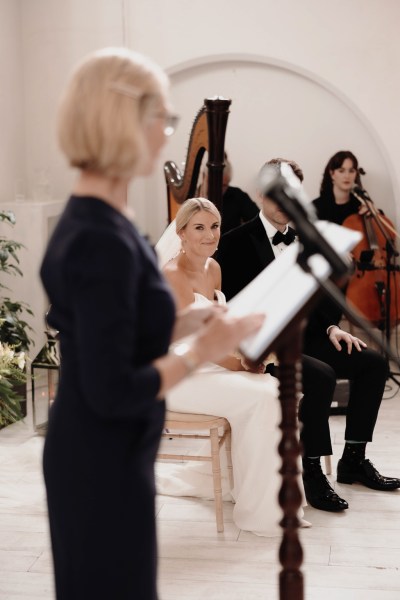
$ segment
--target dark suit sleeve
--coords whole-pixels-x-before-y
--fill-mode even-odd
[[[246,257],[247,254],[244,247],[245,241],[238,233],[241,228],[240,227],[222,236],[219,243],[218,251],[215,258],[219,263],[221,268],[222,284],[222,289],[228,301],[232,298],[244,288],[252,279]]]
[[[215,257],[221,268],[222,286],[222,290],[225,295],[227,300],[230,300],[237,292],[237,284],[235,281],[234,259],[232,257],[232,253],[234,250],[234,246],[230,243],[230,239],[227,235],[223,235],[220,240],[217,253]]]
[[[244,221],[249,221],[255,217],[259,214],[260,210],[256,203],[252,200],[248,194],[242,191],[241,202],[241,216]]]
[[[325,337],[327,328],[331,325],[338,325],[340,321],[342,313],[341,308],[337,307],[335,303],[328,298],[323,296],[309,315],[304,337],[305,337],[306,342],[316,337]]]

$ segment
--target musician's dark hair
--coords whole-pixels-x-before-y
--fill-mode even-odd
[[[331,172],[342,167],[343,164],[346,159],[350,159],[357,173],[355,183],[361,187],[361,180],[360,175],[364,175],[365,171],[360,167],[359,168],[358,160],[352,152],[348,150],[341,150],[334,154],[329,160],[324,171],[320,189],[320,196],[324,196],[333,197],[333,185]]]

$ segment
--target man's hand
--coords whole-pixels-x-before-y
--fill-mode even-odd
[[[360,339],[341,329],[337,326],[332,326],[329,331],[329,338],[332,343],[337,350],[341,352],[342,348],[339,342],[344,341],[347,346],[347,350],[348,354],[351,354],[353,346],[359,351],[367,347],[366,343]]]

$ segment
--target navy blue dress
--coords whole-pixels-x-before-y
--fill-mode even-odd
[[[41,269],[42,280],[52,306],[50,324],[60,331],[61,375],[57,397],[51,409],[43,459],[58,600],[156,600],[156,555],[154,462],[164,421],[165,401],[155,400],[160,386],[159,374],[150,362],[167,352],[176,310],[168,286],[159,271],[153,250],[124,215],[97,198],[71,197],[48,246]]]

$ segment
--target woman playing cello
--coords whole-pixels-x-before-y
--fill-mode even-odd
[[[313,201],[320,219],[328,220],[361,232],[363,237],[353,251],[355,263],[355,271],[347,287],[346,297],[363,313],[364,317],[380,329],[389,331],[398,322],[400,311],[398,304],[400,297],[398,267],[390,262],[397,255],[394,244],[394,239],[397,234],[390,220],[377,210],[366,192],[362,189],[360,176],[365,174],[354,154],[349,151],[340,151],[332,156],[325,168],[321,185],[319,198]]]
[[[353,188],[356,183],[360,186],[360,174],[364,174],[363,170],[359,168],[357,159],[351,151],[339,151],[331,158],[325,168],[320,189],[320,196],[313,203],[317,210],[318,218],[334,222],[341,225],[345,219],[351,215],[357,214],[362,206],[360,201],[351,193]]]

